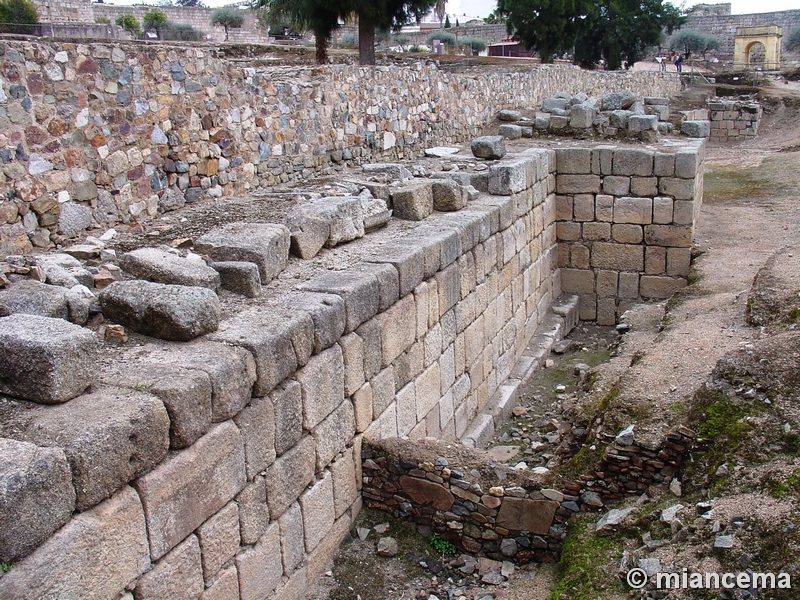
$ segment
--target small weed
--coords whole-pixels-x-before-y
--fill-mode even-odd
[[[800,308],[795,308],[789,313],[790,323],[797,323],[800,319]]]
[[[12,569],[13,565],[13,563],[7,563],[4,562],[0,563],[0,570],[1,568],[3,573],[7,573]]]
[[[598,403],[597,408],[600,411],[604,410],[608,407],[609,403],[615,399],[619,393],[619,388],[615,385],[608,391]],[[632,365],[635,358],[635,355],[633,360],[632,358]]]
[[[457,554],[456,547],[451,543],[443,539],[437,534],[433,534],[430,538],[430,542],[440,556],[449,556]]]

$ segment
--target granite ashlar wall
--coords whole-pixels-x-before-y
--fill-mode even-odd
[[[216,57],[215,48],[122,43],[70,44],[6,41],[0,44],[0,251],[0,255],[26,253],[89,228],[134,224],[189,202],[245,194],[254,189],[305,179],[315,174],[331,174],[367,162],[419,157],[426,147],[464,141],[481,132],[499,109],[533,107],[559,91],[597,95],[627,88],[641,95],[663,97],[680,90],[676,73],[584,71],[572,66],[543,65],[524,73],[449,74],[424,61],[410,67],[257,67]]]

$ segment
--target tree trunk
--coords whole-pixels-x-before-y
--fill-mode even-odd
[[[327,64],[328,60],[327,48],[328,46],[328,40],[323,36],[319,35],[315,35],[316,59],[317,64],[322,65]]]
[[[375,28],[373,24],[366,22],[366,20],[359,18],[359,65],[375,65]]]

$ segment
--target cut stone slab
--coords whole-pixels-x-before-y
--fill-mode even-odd
[[[570,127],[578,129],[587,129],[592,127],[594,119],[596,115],[596,111],[594,107],[587,104],[576,104],[571,107],[570,112]]]
[[[602,95],[601,110],[605,111],[622,110],[630,108],[636,101],[636,95],[629,90],[624,90],[621,92],[615,92]]]
[[[339,295],[345,301],[346,317],[346,323],[345,334],[353,331],[362,323],[373,317],[378,312],[380,295],[380,290],[377,277],[371,273],[351,271],[341,271],[321,274],[300,285],[298,289]]]
[[[294,208],[287,216],[286,223],[290,231],[291,238],[290,249],[293,254],[305,260],[310,260],[322,249],[330,234],[330,222],[312,207],[307,205]]]
[[[402,180],[401,181],[413,178],[412,174],[404,165],[384,163],[374,163],[372,164],[367,164],[363,166],[363,172],[370,175],[382,177],[384,179],[393,181]]]
[[[498,120],[508,122],[514,122],[522,120],[522,115],[520,111],[512,110],[502,110],[498,112],[497,117]]]
[[[98,391],[75,398],[68,404],[44,407],[37,407],[21,401],[5,403],[0,411],[0,428],[2,435],[42,446],[62,448],[70,465],[76,493],[76,510],[84,511],[109,497],[137,476],[160,463],[166,455],[169,445],[169,417],[161,401],[148,394],[120,388],[103,388]]]
[[[658,117],[654,115],[630,115],[628,122],[628,131],[635,133],[637,133],[649,130],[657,130],[658,126]]]
[[[215,261],[241,261],[252,262],[258,265],[262,285],[269,283],[286,267],[290,244],[290,231],[285,225],[236,222],[215,229],[195,240],[194,249],[199,253],[208,255]]]
[[[251,298],[259,296],[262,290],[260,274],[258,267],[255,263],[239,261],[221,261],[212,264],[212,268],[219,273],[222,288],[235,293]]]
[[[401,476],[399,482],[401,487],[415,503],[424,505],[431,504],[436,510],[445,511],[450,509],[453,505],[455,499],[452,493],[443,486],[437,483],[423,479],[413,477]]]
[[[457,147],[433,147],[425,150],[425,155],[429,157],[439,158],[443,158],[457,154],[461,149]]]
[[[155,248],[142,248],[122,255],[119,259],[119,267],[136,278],[159,283],[203,287],[215,290],[220,286],[220,276],[218,272],[207,265],[199,255],[191,254],[185,258],[167,251]]]
[[[471,149],[474,156],[478,158],[482,158],[492,160],[500,159],[506,155],[506,151],[505,142],[503,136],[500,135],[496,136],[485,136],[474,138],[471,144]]]
[[[498,462],[504,462],[509,460],[518,455],[520,450],[519,446],[493,446],[487,451],[491,460]]]
[[[105,317],[113,321],[140,333],[167,340],[187,341],[204,334],[215,331],[219,326],[220,312],[219,300],[214,292],[206,288],[159,284],[140,280],[116,282],[104,289],[100,296],[100,303]]]
[[[34,598],[116,598],[121,591],[150,568],[147,534],[141,501],[133,489],[126,487],[112,498],[85,513],[77,515],[25,559],[15,564],[11,570],[0,579],[0,597],[6,600],[28,600]]]
[[[19,313],[68,320],[70,315],[68,301],[65,288],[44,284],[31,280],[16,283],[9,287],[0,291],[0,317]]]
[[[499,126],[498,131],[501,136],[506,139],[513,140],[522,138],[522,129],[519,125],[511,124],[504,124]]]
[[[505,497],[497,515],[497,525],[513,530],[526,530],[534,534],[543,535],[548,533],[559,505],[557,502],[546,500],[534,500]]]
[[[680,128],[681,132],[691,138],[706,138],[710,136],[710,126],[711,122],[706,120],[688,121],[682,121]]]
[[[466,206],[466,199],[458,183],[452,179],[438,179],[433,181],[432,188],[434,209],[443,212],[457,211]]]
[[[329,235],[325,242],[326,247],[333,247],[339,244],[356,239],[364,236],[364,203],[361,197],[325,197],[314,201],[308,205],[302,205],[315,211],[329,223]]]
[[[599,532],[607,530],[612,530],[621,523],[622,523],[627,516],[635,510],[635,507],[631,507],[624,509],[612,509],[601,518],[596,525],[596,532]]]
[[[0,531],[4,532],[0,538],[0,562],[11,563],[30,553],[70,519],[75,505],[75,491],[72,484],[72,477],[65,454],[60,448],[44,448],[28,443],[0,437]]]
[[[51,404],[65,402],[81,394],[93,381],[98,343],[92,332],[60,319],[21,314],[0,318],[0,392],[13,396],[44,404]]]

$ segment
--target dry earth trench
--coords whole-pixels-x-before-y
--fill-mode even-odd
[[[633,590],[624,583],[624,573],[637,563],[670,571],[709,572],[783,572],[791,574],[792,587],[799,590],[800,458],[797,381],[800,362],[797,323],[800,319],[800,130],[798,91],[767,89],[761,92],[767,109],[758,139],[746,144],[706,146],[705,200],[696,232],[690,286],[668,301],[638,305],[625,316],[623,326],[603,331],[580,325],[573,333],[578,352],[557,357],[555,367],[605,353],[605,357],[575,389],[574,398],[553,392],[558,370],[534,376],[521,398],[531,417],[556,414],[568,403],[573,414],[622,429],[629,424],[645,431],[665,424],[694,426],[701,440],[690,453],[681,488],[663,486],[614,508],[633,508],[617,529],[602,537],[595,533],[596,522],[610,507],[572,518],[560,564],[519,566],[504,584],[488,585],[463,567],[463,560],[440,553],[426,540],[380,512],[365,509],[328,570],[306,596],[315,600],[441,599],[577,600],[629,598],[798,598],[797,590]],[[385,529],[400,542],[399,553],[391,559],[376,555],[376,545]],[[772,316],[759,317],[759,299],[769,294],[783,298],[771,305]],[[514,421],[495,445],[520,439]],[[724,403],[710,395],[723,389],[728,396]],[[782,379],[787,386],[776,392],[775,379]],[[597,412],[598,399],[605,397],[607,406]],[[542,409],[552,400],[555,414]]]

